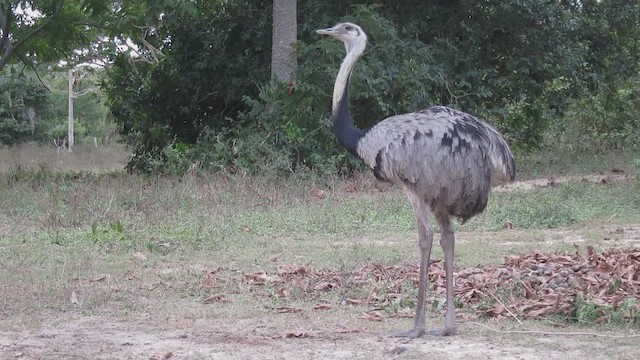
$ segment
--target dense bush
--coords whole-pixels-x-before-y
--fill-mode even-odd
[[[353,1],[298,1],[298,68],[295,81],[283,84],[270,81],[271,1],[262,0],[197,0],[198,12],[179,12],[167,17],[147,41],[162,55],[144,59],[119,55],[104,82],[111,108],[122,132],[136,151],[128,167],[137,172],[182,172],[190,169],[286,173],[305,166],[321,173],[346,172],[361,165],[337,145],[331,129],[330,107],[333,82],[345,50],[340,43],[316,35],[313,30],[346,20],[360,23],[371,41],[353,76],[350,97],[353,119],[363,129],[388,116],[443,103],[487,118],[498,125],[518,152],[552,145],[576,152],[581,143],[590,150],[638,146],[637,93],[640,51],[640,6],[622,0],[567,2],[550,2],[545,0],[462,2],[412,0],[401,3],[381,0],[372,5],[353,5]]]
[[[129,169],[143,171],[161,171],[164,163],[170,161],[170,157],[182,156],[187,148],[202,139],[209,139],[204,130],[228,137],[230,129],[242,129],[246,124],[239,123],[239,112],[248,109],[243,100],[244,96],[257,97],[257,85],[266,83],[269,78],[270,48],[270,1],[265,0],[220,2],[216,0],[198,0],[199,12],[172,13],[147,39],[148,49],[159,49],[163,52],[159,57],[131,58],[122,53],[115,59],[103,86],[109,97],[109,105],[120,127],[120,131],[134,147],[135,152],[129,164]]]
[[[554,122],[548,133],[547,145],[556,148],[560,151],[582,153],[596,153],[614,150],[633,149],[640,149],[640,78],[615,84],[594,94],[569,101],[568,108],[561,121]]]

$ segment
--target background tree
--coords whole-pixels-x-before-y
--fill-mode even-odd
[[[98,68],[84,67],[80,71],[76,70],[74,85],[74,94],[82,94],[73,98],[74,114],[74,133],[77,142],[93,144],[95,139],[95,143],[100,144],[108,143],[116,131],[116,126],[105,103],[105,97],[98,85],[102,70]],[[48,105],[41,114],[42,119],[38,124],[35,140],[51,144],[52,139],[62,140],[68,136],[68,103],[69,99],[68,84],[68,71],[53,72],[43,77],[43,80],[50,90]]]
[[[34,61],[42,62],[59,60],[70,56],[72,51],[82,45],[87,45],[95,32],[91,31],[94,20],[108,12],[111,7],[111,1],[101,0],[31,0],[24,1],[0,0],[0,71],[9,63],[17,61],[33,67]]]
[[[271,69],[272,77],[281,81],[287,81],[292,79],[297,64],[294,47],[297,37],[297,0],[273,0],[273,23]]]
[[[51,72],[37,76],[34,71],[27,69],[20,65],[9,65],[0,78],[0,144],[13,144],[32,141],[50,144],[57,139],[60,143],[67,137],[68,115],[68,74],[65,69]],[[74,93],[83,95],[74,99],[75,138],[79,143],[105,144],[116,138],[116,127],[109,110],[104,103],[105,97],[98,87],[100,70],[85,66],[82,79],[74,81]]]
[[[0,0],[0,76],[4,79],[0,99],[13,99],[17,94],[31,94],[31,77],[39,79],[43,91],[48,87],[52,92],[39,94],[39,104],[43,106],[27,106],[22,109],[16,105],[22,102],[8,101],[0,106],[4,110],[0,112],[0,126],[6,130],[3,143],[17,143],[17,142],[36,140],[49,142],[52,137],[62,139],[64,137],[59,131],[62,125],[58,122],[63,117],[66,118],[71,107],[67,106],[65,97],[65,115],[58,114],[57,111],[47,111],[47,104],[57,105],[56,79],[48,79],[45,73],[54,74],[60,71],[66,75],[68,69],[80,64],[97,63],[104,65],[107,59],[120,51],[137,50],[136,55],[141,59],[158,51],[145,41],[145,36],[158,26],[159,8],[173,8],[171,11],[192,12],[194,8],[191,3],[178,0],[133,0],[134,1],[114,2],[109,0],[27,0],[28,1]],[[111,132],[108,119],[102,114],[96,121],[101,121],[103,134]],[[83,120],[79,127],[74,127],[82,138],[88,129],[82,125],[92,123],[93,120],[86,122]],[[93,103],[95,110],[89,113],[104,113],[104,105],[99,101]],[[141,45],[139,47],[129,47],[124,39],[137,39]],[[89,104],[91,101],[76,101],[76,105]],[[97,100],[95,95],[87,100]],[[27,101],[29,97],[22,96]]]

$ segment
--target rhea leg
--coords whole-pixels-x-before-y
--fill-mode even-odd
[[[394,333],[393,336],[398,337],[403,337],[414,338],[422,336],[425,332],[426,326],[425,312],[426,292],[428,276],[428,272],[433,239],[433,232],[430,220],[430,210],[426,203],[421,199],[407,191],[408,196],[411,201],[416,217],[418,229],[418,243],[421,255],[417,305],[416,314],[414,324],[414,328],[409,330]]]
[[[441,230],[441,238],[440,243],[444,253],[445,261],[446,289],[446,312],[444,328],[430,331],[429,333],[433,335],[444,336],[456,335],[457,327],[455,321],[455,317],[453,293],[453,279],[454,245],[455,239],[453,230],[449,216],[438,216],[438,220]]]

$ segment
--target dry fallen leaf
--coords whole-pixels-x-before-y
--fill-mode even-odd
[[[346,304],[353,305],[358,305],[362,304],[362,301],[357,299],[348,298],[345,300]]]
[[[608,309],[619,309],[629,299],[640,299],[640,249],[597,251],[591,245],[585,251],[575,244],[575,251],[546,254],[538,251],[507,256],[502,265],[455,269],[454,297],[469,309],[468,316],[534,318],[556,315],[572,316],[575,312],[575,300],[579,296],[589,303],[602,308],[603,316],[609,315]],[[330,310],[342,305],[366,305],[374,307],[359,318],[375,321],[398,317],[413,316],[414,307],[402,306],[392,313],[381,312],[380,309],[412,299],[409,295],[417,286],[419,275],[417,263],[391,266],[377,263],[367,263],[356,267],[347,274],[342,269],[324,268],[317,269],[292,265],[280,265],[276,272],[241,273],[244,281],[237,285],[242,290],[248,289],[255,297],[278,298],[310,301],[317,304],[315,310]],[[442,260],[436,260],[431,263],[428,273],[430,286],[428,302],[441,302],[446,291],[444,264]],[[321,299],[328,293],[344,290],[347,286],[362,295],[345,299],[337,305],[324,304]],[[303,311],[297,308],[281,307],[272,310],[283,313]],[[640,305],[633,303],[633,312],[640,310]],[[597,321],[606,321],[605,316]],[[226,279],[225,286],[232,280]]]
[[[99,282],[100,282],[106,279],[107,277],[106,275],[102,275],[102,276],[97,277],[89,281],[92,283]]]
[[[74,305],[78,304],[78,299],[75,291],[72,291],[70,296],[70,300],[71,304],[75,304]]]
[[[397,355],[401,354],[407,350],[407,347],[403,346],[398,346],[388,352],[392,355]]]
[[[328,310],[332,309],[332,306],[328,304],[317,304],[314,306],[314,310]]]
[[[317,199],[324,199],[326,195],[326,191],[319,189],[315,189],[310,192],[310,196]]]
[[[291,332],[287,333],[282,337],[287,338],[309,338],[314,337],[314,335],[307,332],[302,331],[300,332]]]
[[[492,317],[494,317],[507,314],[508,313],[505,307],[499,304],[497,304],[492,308],[485,311],[485,315]]]
[[[304,311],[300,308],[297,308],[285,306],[280,307],[272,308],[278,313],[298,313]]]
[[[224,294],[213,294],[203,300],[204,305],[205,304],[209,304],[215,302],[227,302],[227,300],[225,298]]]
[[[147,260],[147,257],[143,254],[140,252],[136,252],[133,254],[133,258],[136,260],[141,261],[143,262]]]
[[[383,316],[378,313],[374,313],[368,312],[370,313],[364,313],[360,316],[357,318],[373,321],[381,321],[384,319]]]
[[[314,288],[314,290],[319,291],[326,291],[332,289],[334,286],[335,285],[329,282],[319,282]]]
[[[600,265],[595,269],[595,271],[596,273],[601,274],[610,274],[612,273],[614,269],[611,265],[605,263]]]
[[[264,285],[268,283],[275,283],[282,279],[279,276],[275,275],[268,275],[265,273],[246,273],[242,276],[248,280],[254,284],[252,285]]]

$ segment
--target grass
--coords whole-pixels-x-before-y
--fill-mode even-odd
[[[38,169],[43,167],[55,171],[65,170],[80,171],[110,171],[123,169],[130,154],[124,145],[115,144],[113,145],[95,147],[91,145],[81,144],[77,144],[73,152],[69,152],[63,149],[59,150],[52,144],[43,145],[29,144],[22,144],[10,147],[0,146],[0,173],[5,173],[13,170],[17,168],[26,169]]]
[[[311,238],[342,239],[370,237],[373,241],[415,232],[414,216],[408,202],[400,191],[370,192],[361,196],[346,196],[331,190],[325,199],[316,199],[308,195],[315,185],[290,180],[277,184],[254,179],[202,178],[160,178],[150,179],[118,173],[95,174],[46,172],[40,169],[15,171],[5,175],[0,183],[0,194],[6,205],[0,216],[2,223],[11,224],[8,235],[22,235],[25,230],[38,233],[36,241],[50,239],[54,242],[72,243],[79,240],[131,249],[152,248],[154,243],[192,249],[217,249],[252,240],[258,242],[268,238]],[[485,213],[458,227],[459,231],[497,231],[505,228],[505,223],[510,222],[515,229],[550,229],[569,226],[576,227],[596,221],[637,222],[640,197],[635,183],[630,181],[611,184],[572,183],[551,188],[494,193]]]
[[[401,191],[370,192],[360,196],[345,196],[331,188],[326,199],[317,199],[308,195],[315,186],[311,183],[301,183],[294,179],[278,183],[272,181],[247,178],[230,179],[223,177],[149,178],[130,176],[117,172],[98,175],[91,173],[48,172],[38,169],[9,172],[0,183],[0,195],[5,205],[0,213],[0,223],[7,224],[0,231],[6,243],[19,244],[32,247],[47,246],[65,250],[83,248],[99,251],[131,252],[138,251],[161,256],[172,253],[185,254],[201,251],[213,254],[211,260],[222,265],[230,261],[240,264],[267,264],[271,255],[297,262],[312,262],[318,266],[338,266],[366,261],[396,262],[414,259],[415,226],[413,212]],[[636,210],[640,205],[640,195],[632,181],[607,185],[575,183],[552,188],[494,193],[485,213],[457,228],[462,233],[476,232],[490,238],[512,236],[502,231],[507,221],[517,230],[537,229],[576,228],[593,223],[605,223],[613,218],[618,223],[637,222],[640,218]],[[461,264],[467,263],[464,249],[459,250]]]
[[[537,152],[517,154],[516,159],[518,166],[518,177],[521,179],[530,179],[569,175],[579,175],[601,173],[608,173],[613,169],[617,169],[629,172],[637,172],[640,168],[640,157],[636,151],[632,150],[621,151],[606,153],[584,153],[580,152],[570,153],[558,153],[555,149],[549,148]]]
[[[40,314],[70,313],[85,316],[94,315],[136,318],[162,313],[164,327],[176,319],[225,318],[239,313],[248,318],[264,313],[264,307],[290,306],[311,309],[316,304],[293,292],[286,300],[272,294],[258,300],[244,288],[241,281],[214,283],[213,279],[238,277],[247,272],[273,272],[284,266],[300,266],[310,269],[335,268],[340,270],[342,283],[347,284],[354,268],[370,262],[391,265],[417,262],[416,234],[413,214],[410,205],[400,190],[378,185],[369,180],[319,179],[304,175],[284,179],[221,176],[147,177],[128,175],[121,170],[105,169],[74,170],[75,166],[68,164],[68,168],[62,169],[41,165],[30,167],[9,167],[0,172],[0,268],[3,273],[0,283],[0,316],[15,320],[4,323],[3,329],[23,329]],[[617,244],[614,229],[640,223],[640,192],[636,180],[605,184],[571,183],[551,187],[493,193],[485,213],[457,227],[456,266],[500,263],[508,254],[536,250],[551,252],[574,249],[574,242],[584,248],[589,244],[600,250]],[[592,324],[602,310],[584,302],[576,316],[581,326]],[[208,310],[194,306],[213,293],[219,292],[232,302]],[[367,289],[345,287],[327,295],[323,300],[335,302]],[[345,307],[332,310],[354,319],[365,309]],[[620,321],[609,324],[615,329],[628,318],[618,314]],[[439,247],[435,245],[433,258],[443,258]],[[316,189],[326,190],[325,197],[313,196]],[[416,289],[404,289],[409,300]],[[513,224],[513,229],[504,229],[507,222]],[[389,303],[388,310],[398,305]]]
[[[514,227],[526,229],[543,228],[554,228],[574,225],[578,226],[595,221],[602,222],[614,219],[625,222],[637,220],[636,209],[640,208],[640,198],[637,184],[632,181],[615,184],[571,183],[560,186],[530,191],[508,192],[494,193],[486,212],[469,223],[468,229],[496,230],[504,226],[505,222],[511,222]]]

